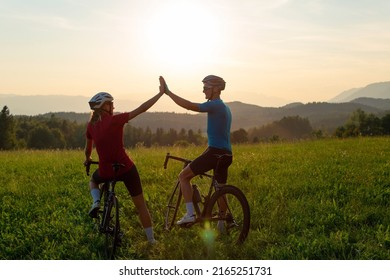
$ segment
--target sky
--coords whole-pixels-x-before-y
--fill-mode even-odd
[[[227,84],[221,98],[226,102],[237,101],[264,106],[278,107],[291,102],[324,102],[349,89],[363,87],[370,83],[390,81],[390,1],[386,0],[204,0],[189,1],[169,0],[146,0],[142,1],[126,0],[105,1],[99,0],[0,0],[0,94],[33,95],[74,95],[91,96],[100,91],[110,92],[116,100],[127,99],[140,104],[158,92],[158,77],[162,74],[173,92],[194,102],[205,102],[201,80],[207,75],[212,74],[223,77]],[[182,111],[165,95],[150,111]]]

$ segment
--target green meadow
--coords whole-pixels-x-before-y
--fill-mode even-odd
[[[217,238],[211,245],[202,239],[202,227],[198,224],[188,229],[176,228],[169,232],[164,230],[164,215],[167,199],[182,165],[176,161],[169,162],[168,170],[163,168],[165,153],[192,159],[203,151],[204,147],[172,147],[136,148],[127,151],[134,160],[140,173],[147,203],[153,219],[157,244],[153,246],[148,245],[131,200],[122,183],[118,184],[117,191],[121,209],[121,224],[124,235],[123,242],[118,252],[118,259],[244,259],[303,260],[307,259],[346,260],[390,259],[390,138],[378,138],[357,138],[342,140],[330,139],[281,143],[234,146],[234,161],[229,171],[229,184],[239,186],[247,196],[251,209],[251,227],[248,238],[242,246],[227,244]],[[92,201],[88,188],[88,180],[83,165],[83,151],[0,151],[0,259],[11,260],[31,259],[36,260],[80,260],[103,259],[104,236],[98,233],[94,222],[87,214]],[[198,181],[198,185],[210,183]]]

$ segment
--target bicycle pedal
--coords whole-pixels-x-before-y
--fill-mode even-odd
[[[193,226],[196,222],[190,222],[188,223],[180,224],[179,226],[183,228],[189,228]]]

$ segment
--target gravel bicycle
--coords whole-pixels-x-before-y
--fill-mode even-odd
[[[202,178],[206,177],[212,180],[207,192],[203,187],[205,194],[201,194],[201,189],[196,185],[192,185],[193,191],[193,201],[196,214],[196,223],[200,223],[207,229],[219,234],[220,237],[230,243],[243,243],[248,235],[250,224],[250,209],[247,199],[242,191],[234,185],[225,185],[219,184],[215,178],[215,170],[213,176],[205,172],[197,176]],[[179,180],[177,180],[168,201],[165,218],[165,230],[171,230],[176,224],[176,219],[182,215],[184,210],[181,206],[182,193]],[[183,169],[192,161],[187,159],[170,155],[170,153],[167,153],[164,164],[166,170],[169,159],[183,162]],[[218,165],[222,158],[230,155],[215,155],[217,158],[217,165],[215,169],[218,170]],[[193,225],[194,223],[190,223],[181,226],[189,227]]]
[[[99,185],[100,191],[100,201],[103,202],[103,207],[99,211],[97,217],[98,228],[99,232],[105,234],[105,254],[107,259],[114,259],[116,250],[121,243],[122,233],[120,230],[119,207],[119,203],[115,193],[116,175],[120,168],[125,166],[123,164],[115,163],[112,166],[115,174],[113,179],[105,182]],[[89,170],[91,164],[99,164],[95,161],[89,161],[86,167],[86,172],[89,177]]]

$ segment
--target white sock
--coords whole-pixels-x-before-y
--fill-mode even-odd
[[[226,233],[225,225],[224,221],[220,220],[217,222],[217,229],[222,233]]]
[[[100,199],[100,189],[96,188],[94,188],[90,190],[91,195],[93,199],[93,202],[99,201]]]
[[[194,207],[192,202],[187,202],[189,203],[185,203],[188,216],[192,216],[195,215],[194,211]]]
[[[144,228],[145,233],[149,242],[155,242],[154,235],[153,227],[147,227],[149,228]]]

